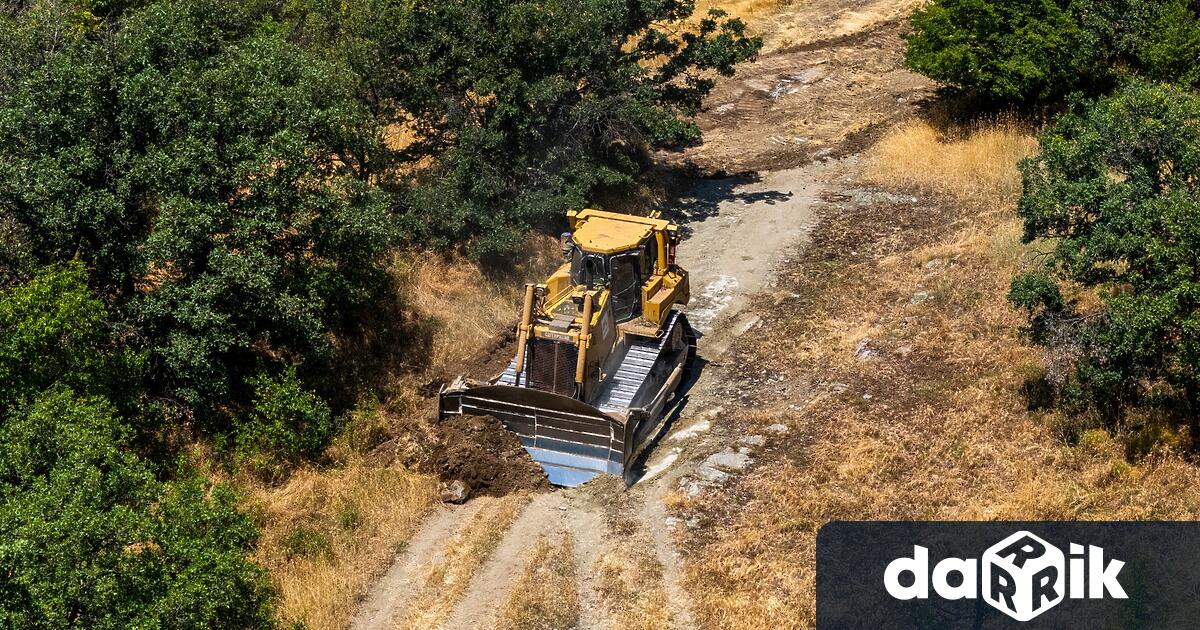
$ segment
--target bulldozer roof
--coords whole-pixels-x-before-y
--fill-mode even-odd
[[[570,214],[575,231],[571,238],[585,251],[594,253],[609,254],[631,250],[639,245],[654,232],[668,229],[670,225],[666,220],[589,209]]]

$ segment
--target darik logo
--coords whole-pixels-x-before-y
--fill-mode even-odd
[[[1125,562],[1117,560],[1105,561],[1103,548],[1093,546],[1085,547],[1071,542],[1069,558],[1058,548],[1030,532],[1020,530],[984,551],[981,560],[949,557],[937,562],[930,574],[928,548],[914,545],[912,557],[893,560],[885,569],[884,584],[889,594],[898,600],[929,599],[931,586],[938,597],[950,600],[973,599],[981,595],[984,601],[1018,621],[1029,621],[1057,605],[1065,598],[1077,599],[1128,598],[1117,577]]]

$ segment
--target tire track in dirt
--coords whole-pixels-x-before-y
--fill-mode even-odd
[[[672,539],[673,533],[667,521],[667,512],[664,500],[668,491],[674,484],[680,475],[679,471],[670,471],[656,482],[646,491],[639,515],[642,524],[650,533],[654,546],[654,550],[662,570],[663,585],[676,627],[688,629],[696,627],[691,597],[681,585],[681,562],[680,555]]]
[[[421,578],[427,567],[441,560],[445,542],[479,510],[480,503],[458,506],[444,505],[424,520],[421,527],[385,575],[374,586],[362,604],[350,627],[354,630],[387,630],[393,627],[421,586]]]
[[[610,626],[599,604],[599,597],[594,588],[592,574],[595,564],[605,547],[602,535],[604,525],[601,515],[594,509],[577,501],[573,501],[568,504],[568,509],[565,518],[568,529],[575,538],[576,572],[580,604],[580,617],[578,627],[582,630],[607,630]]]
[[[531,550],[541,535],[553,532],[563,519],[561,515],[565,500],[561,493],[547,493],[535,496],[510,528],[485,564],[472,579],[467,589],[444,626],[448,630],[472,630],[495,627],[497,609],[504,601],[515,578],[523,566],[526,554]]]

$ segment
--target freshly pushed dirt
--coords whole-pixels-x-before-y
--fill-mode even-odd
[[[434,468],[443,481],[461,480],[469,487],[471,495],[503,496],[519,491],[549,489],[549,483],[544,472],[529,456],[522,446],[516,435],[504,428],[500,421],[490,416],[463,416],[451,418],[438,424],[438,447],[434,451]]]

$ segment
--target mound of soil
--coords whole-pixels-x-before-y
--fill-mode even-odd
[[[498,419],[488,416],[463,416],[452,417],[438,425],[438,446],[434,454],[434,466],[441,479],[447,482],[458,480],[466,484],[471,495],[503,496],[518,491],[550,488],[545,473],[529,456],[516,436],[505,428]]]

